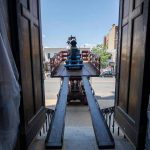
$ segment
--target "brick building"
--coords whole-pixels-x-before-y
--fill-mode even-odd
[[[109,66],[111,66],[113,71],[115,71],[116,65],[116,56],[117,50],[118,36],[118,25],[117,27],[114,23],[106,36],[104,36],[104,43],[103,43],[107,50],[107,52],[111,53],[111,55],[112,55],[110,60],[108,60],[109,62]]]
[[[117,42],[118,36],[118,25],[117,27],[114,23],[109,31],[109,33],[105,36],[104,37],[104,46],[108,47],[107,48],[107,49],[112,50],[113,49],[117,49],[117,44],[118,40]]]

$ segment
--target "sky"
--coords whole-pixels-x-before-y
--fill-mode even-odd
[[[103,42],[103,38],[108,32],[113,24],[118,24],[119,2],[119,0],[64,0],[41,0],[41,9],[42,31],[43,47],[65,47],[67,46],[66,42],[68,37],[71,35],[76,36],[78,45],[79,47],[84,45],[89,46],[93,45],[100,44]]]

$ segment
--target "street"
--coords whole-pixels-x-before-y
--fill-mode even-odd
[[[101,108],[112,106],[114,105],[115,86],[115,78],[109,77],[111,78],[98,77],[94,77],[90,79],[90,82],[95,92],[95,95],[99,103]],[[46,78],[45,81],[45,94],[46,106],[55,106],[57,98],[57,94],[59,91],[61,82],[59,78]]]

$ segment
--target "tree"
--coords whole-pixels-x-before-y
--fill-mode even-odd
[[[92,52],[96,54],[100,55],[101,59],[101,64],[102,68],[103,68],[107,67],[108,63],[108,59],[112,58],[111,57],[111,54],[106,51],[106,47],[105,46],[101,44],[102,45],[98,44],[97,46],[92,49]]]

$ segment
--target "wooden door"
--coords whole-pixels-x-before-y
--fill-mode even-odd
[[[147,58],[146,54],[149,51],[147,47],[148,33],[148,14],[149,0],[120,0],[120,4],[119,27],[119,36],[118,57],[117,78],[116,95],[115,114],[115,118],[118,123],[123,130],[128,139],[130,140],[137,149],[143,148],[144,144],[146,124],[146,109],[148,101],[148,93],[146,89],[147,85],[149,81],[147,74],[148,74],[146,67],[147,62],[149,58]]]
[[[19,63],[20,79],[22,100],[21,101],[21,138],[23,137],[22,143],[21,146],[26,147],[30,144],[32,140],[40,129],[45,119],[44,99],[43,76],[42,71],[43,73],[42,64],[42,55],[41,34],[41,29],[40,8],[40,0],[17,0],[17,26],[19,49]]]

